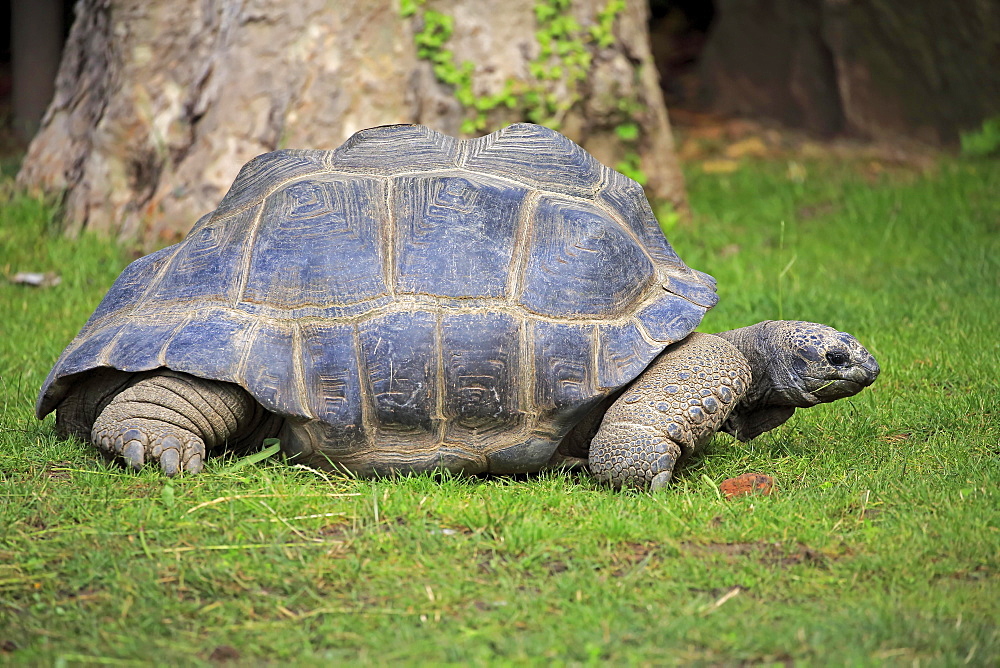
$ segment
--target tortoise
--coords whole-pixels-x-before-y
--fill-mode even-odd
[[[565,136],[539,125],[516,124],[484,137],[462,141],[418,125],[381,126],[358,132],[336,150],[278,150],[246,163],[216,210],[202,217],[182,241],[129,264],[48,375],[36,404],[39,419],[56,409],[58,434],[79,436],[133,468],[156,462],[165,474],[198,473],[209,455],[259,446],[265,438],[278,437],[285,455],[308,465],[341,469],[363,476],[442,470],[471,474],[525,474],[558,465],[583,465],[612,486],[663,487],[679,463],[721,430],[746,441],[785,422],[796,409],[852,395],[875,380],[879,365],[853,336],[816,323],[770,321],[714,335],[693,332],[717,299],[715,279],[686,266],[666,240],[639,183],[607,168]]]

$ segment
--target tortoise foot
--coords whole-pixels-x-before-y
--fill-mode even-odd
[[[672,478],[674,467],[682,455],[681,445],[658,433],[655,428],[622,420],[606,421],[592,441],[589,462],[590,470],[598,479],[609,483],[616,488],[632,487],[654,491],[667,485]]]
[[[136,470],[156,462],[168,477],[183,472],[193,474],[201,471],[208,452],[230,447],[242,437],[258,434],[265,438],[274,425],[267,421],[267,415],[245,391],[235,385],[212,381],[170,371],[166,371],[142,379],[116,394],[95,419],[91,431],[91,440],[101,450]]]
[[[205,455],[205,442],[194,434],[171,424],[151,419],[135,418],[109,424],[95,423],[92,433],[92,441],[101,450],[113,457],[121,459],[130,469],[139,470],[146,464],[157,463],[165,475],[173,476],[183,471],[192,474],[202,471]]]

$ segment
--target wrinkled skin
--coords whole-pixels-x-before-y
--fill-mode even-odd
[[[762,433],[778,426],[791,417],[796,408],[804,408],[852,396],[874,382],[880,371],[875,358],[851,335],[822,324],[799,321],[765,321],[752,326],[716,334],[733,344],[745,356],[753,370],[753,380],[746,394],[720,429],[744,441],[749,441]]]
[[[668,349],[609,406],[601,407],[601,416],[588,416],[589,433],[571,432],[567,445],[577,450],[581,462],[585,456],[593,474],[613,485],[657,489],[671,481],[675,469],[689,456],[710,441],[717,431],[726,432],[745,442],[787,421],[796,410],[854,395],[875,380],[880,370],[874,358],[853,336],[824,325],[798,321],[766,321],[755,325],[714,335],[696,333]]]

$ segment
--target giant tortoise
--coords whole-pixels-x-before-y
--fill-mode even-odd
[[[774,320],[714,335],[692,332],[717,299],[714,278],[685,266],[664,237],[639,184],[604,166],[571,140],[545,127],[519,123],[479,139],[459,140],[416,125],[382,126],[359,132],[336,150],[282,150],[259,156],[245,165],[216,210],[200,219],[182,242],[137,260],[127,267],[47,377],[36,405],[39,418],[56,409],[58,432],[78,435],[134,468],[156,462],[167,475],[199,472],[207,455],[250,448],[275,435],[293,461],[369,475],[440,469],[469,474],[534,472],[553,465],[586,464],[595,476],[616,486],[659,487],[668,482],[677,463],[722,430],[746,441],[782,423],[798,408],[852,395],[873,382],[879,370],[874,358],[851,336],[820,324]]]

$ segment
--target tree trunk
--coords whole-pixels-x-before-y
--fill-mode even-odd
[[[56,84],[56,94],[24,161],[18,180],[29,187],[62,194],[67,226],[71,232],[86,228],[156,245],[175,239],[218,203],[242,164],[258,154],[279,148],[334,148],[360,128],[413,121],[449,134],[481,134],[526,117],[558,128],[610,165],[645,179],[650,195],[683,207],[683,182],[673,156],[672,138],[649,49],[644,0],[576,0],[569,9],[545,10],[564,4],[556,0],[367,0],[363,2],[256,0],[80,0]]]
[[[63,35],[62,0],[33,0],[29,2],[14,2],[10,4],[10,42],[12,83],[11,104],[14,131],[20,140],[27,141],[37,132],[46,109],[52,99],[55,75],[58,68]]]
[[[1000,3],[983,0],[919,0],[903,3],[891,0],[716,0],[717,14],[699,65],[705,99],[716,112],[768,117],[826,135],[842,131],[879,140],[915,139],[927,143],[956,143],[961,131],[977,128],[984,120],[1000,112]]]

